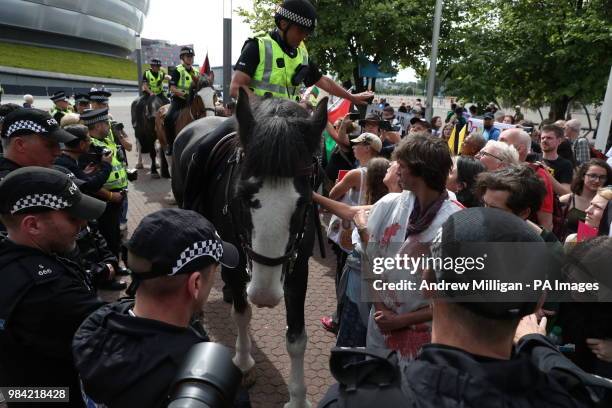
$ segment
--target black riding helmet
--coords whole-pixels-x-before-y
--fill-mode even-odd
[[[151,60],[150,65],[153,66],[160,66],[162,65],[161,60],[154,58],[152,59]]]
[[[280,20],[284,19],[293,24],[296,24],[311,33],[315,30],[317,17],[316,10],[309,0],[285,0],[282,4],[277,7],[275,15],[275,23],[280,29]]]

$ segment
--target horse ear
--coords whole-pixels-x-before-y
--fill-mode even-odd
[[[241,143],[244,147],[248,144],[248,140],[253,129],[254,119],[250,105],[249,96],[247,92],[240,86],[238,93],[238,97],[235,112],[238,124],[238,131]]]
[[[315,147],[319,145],[321,136],[323,131],[326,127],[327,123],[327,111],[328,97],[325,97],[318,103],[312,116],[310,120],[312,132],[311,132],[313,139],[313,144]]]

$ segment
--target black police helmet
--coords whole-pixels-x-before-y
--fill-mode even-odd
[[[304,29],[310,32],[314,31],[316,25],[317,15],[316,10],[309,0],[285,0],[282,4],[278,6],[275,15],[275,22],[278,27],[280,23],[280,20],[284,19],[290,22],[298,25]]]

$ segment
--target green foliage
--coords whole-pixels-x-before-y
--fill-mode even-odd
[[[137,80],[137,73],[136,64],[130,60],[91,54],[83,52],[71,51],[18,44],[0,42],[0,65],[4,66],[62,73],[107,78],[130,80]]]
[[[315,2],[319,19],[315,34],[307,39],[308,50],[322,71],[334,74],[342,81],[350,80],[359,84],[360,80],[357,74],[358,60],[359,56],[364,56],[372,62],[380,64],[381,71],[386,72],[409,66],[421,73],[425,72],[426,67],[422,60],[429,54],[435,0],[319,0]],[[274,8],[278,1],[274,0],[254,0],[254,11],[239,10],[239,14],[243,16],[255,32],[265,31],[274,27]],[[443,27],[443,31],[448,31],[450,24]]]
[[[451,30],[451,36],[442,38],[439,71],[445,76],[447,93],[480,103],[502,99],[509,105],[520,103],[533,108],[551,104],[553,110],[553,120],[561,117],[570,101],[579,101],[587,104],[602,101],[612,60],[612,1],[605,0],[454,0],[463,11]]]

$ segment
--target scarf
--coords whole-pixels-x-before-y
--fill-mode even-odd
[[[431,204],[428,208],[422,211],[418,200],[415,196],[415,202],[409,218],[409,222],[406,231],[406,238],[411,235],[422,232],[430,226],[445,200],[448,198],[448,193],[445,189],[440,195],[438,199]]]

